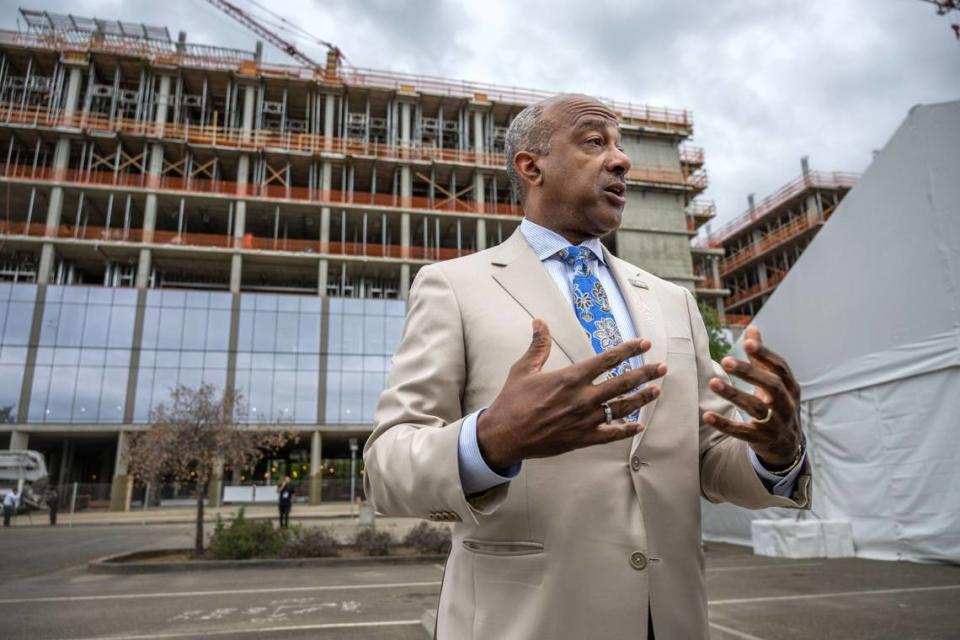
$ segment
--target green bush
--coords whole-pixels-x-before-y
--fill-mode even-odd
[[[244,509],[240,508],[237,514],[229,524],[225,524],[222,518],[218,514],[207,552],[211,558],[223,560],[237,560],[278,556],[285,546],[289,535],[286,530],[279,530],[274,528],[271,520],[246,520]]]
[[[415,548],[418,553],[425,554],[445,554],[449,552],[451,548],[451,533],[448,527],[434,527],[425,522],[420,522],[418,525],[408,532],[403,541],[405,545]]]
[[[367,555],[374,556],[385,556],[389,554],[390,547],[394,544],[394,538],[388,531],[377,531],[370,527],[363,527],[357,531],[353,539],[353,543],[356,548]]]
[[[338,555],[339,542],[328,529],[319,527],[297,530],[281,553],[284,557],[291,558],[333,557]]]

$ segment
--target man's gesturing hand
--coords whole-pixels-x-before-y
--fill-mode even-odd
[[[575,449],[631,437],[643,428],[639,423],[620,420],[659,396],[660,388],[651,384],[640,391],[633,392],[640,385],[666,375],[668,367],[661,363],[652,363],[597,384],[592,381],[627,359],[650,350],[650,340],[630,340],[593,357],[560,370],[549,372],[541,371],[552,349],[548,324],[537,318],[533,322],[533,339],[527,351],[512,367],[505,383],[496,399],[480,417],[477,424],[477,437],[480,450],[487,463],[495,469],[507,469],[526,458],[547,457]],[[606,424],[602,402],[607,402],[615,419],[613,423]]]
[[[717,378],[710,378],[710,388],[739,407],[754,420],[748,423],[733,421],[713,412],[705,412],[704,420],[722,432],[746,441],[765,465],[772,470],[789,467],[795,460],[801,438],[798,411],[800,399],[800,387],[784,359],[763,345],[759,329],[751,324],[745,331],[744,349],[750,361],[746,362],[730,357],[723,358],[721,365],[726,371],[755,385],[754,395],[750,395]],[[769,421],[763,422],[769,413]]]

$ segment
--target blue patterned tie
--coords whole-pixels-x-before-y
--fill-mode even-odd
[[[557,254],[564,263],[573,269],[573,277],[571,283],[575,314],[597,354],[621,344],[623,340],[612,312],[608,297],[596,274],[597,259],[594,253],[586,247],[571,246],[561,250]],[[633,369],[629,361],[624,361],[610,372],[611,377],[619,376]],[[627,418],[632,421],[638,420],[639,411],[635,411]]]

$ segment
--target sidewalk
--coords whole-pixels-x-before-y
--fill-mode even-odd
[[[196,522],[196,507],[158,507],[153,509],[124,511],[85,511],[74,513],[62,512],[58,514],[57,526],[124,525],[189,524]],[[350,519],[350,502],[332,502],[314,506],[303,504],[294,504],[291,514],[291,521]],[[219,508],[204,508],[204,522],[214,522],[218,514],[228,520],[234,516],[241,506],[245,507],[245,517],[252,519],[274,519],[278,517],[277,505],[272,504],[266,505],[237,505],[231,504]],[[12,522],[12,526],[19,527],[40,526],[49,527],[48,511],[34,511],[29,514],[18,514]],[[353,518],[357,517],[355,508]]]

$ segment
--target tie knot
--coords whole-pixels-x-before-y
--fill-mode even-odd
[[[589,275],[592,271],[593,265],[597,262],[597,258],[591,250],[585,247],[575,246],[570,246],[558,252],[559,257],[564,263],[573,268],[576,274],[584,276]]]

